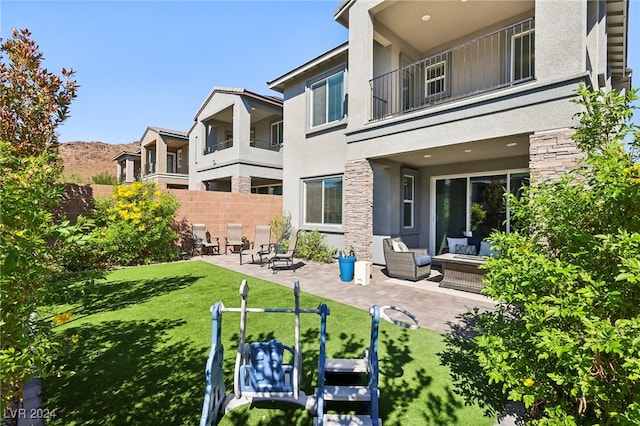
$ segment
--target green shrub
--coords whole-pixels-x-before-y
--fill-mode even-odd
[[[131,265],[179,259],[180,249],[175,245],[178,235],[173,226],[178,204],[173,196],[157,189],[154,183],[135,182],[129,185],[122,185],[115,187],[112,197],[96,199],[96,208],[91,215],[98,227],[93,233],[102,260],[111,265]]]
[[[62,188],[55,183],[60,180],[61,162],[58,152],[56,128],[65,119],[77,88],[72,71],[63,69],[61,78],[41,67],[43,56],[27,30],[14,30],[12,38],[0,41],[0,101],[2,116],[0,120],[0,372],[0,410],[7,424],[17,423],[17,410],[5,410],[10,406],[17,408],[23,384],[35,377],[43,378],[59,370],[54,364],[54,355],[59,345],[48,331],[52,322],[39,317],[38,308],[52,289],[59,271],[58,248],[70,240],[82,240],[66,222],[57,223],[52,211],[59,204]]]
[[[91,177],[91,181],[95,184],[100,185],[115,185],[117,184],[117,180],[116,176],[106,171],[104,171],[100,173]]]
[[[583,87],[579,91],[579,104],[585,108],[573,138],[586,154],[583,165],[555,182],[533,183],[520,200],[510,196],[511,209],[518,229],[510,234],[496,233],[491,237],[501,251],[500,257],[488,260],[485,278],[485,294],[501,302],[496,311],[475,316],[480,334],[476,339],[478,360],[492,382],[501,384],[509,399],[524,402],[531,417],[542,424],[636,424],[640,416],[640,167],[633,155],[624,150],[624,137],[631,134],[631,148],[640,148],[638,128],[627,123],[631,116],[630,102],[635,99],[635,91],[624,95],[613,92],[591,92]]]
[[[324,237],[319,231],[315,230],[313,231],[301,231],[298,235],[297,247],[296,252],[299,257],[319,262],[328,263],[333,262],[336,252],[336,248],[329,248],[326,244]]]
[[[288,246],[288,242],[292,229],[291,219],[291,215],[287,212],[280,216],[276,216],[272,217],[269,221],[269,226],[271,227],[271,231],[273,239],[273,242],[278,243],[285,247]]]

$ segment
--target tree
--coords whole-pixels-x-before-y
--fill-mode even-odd
[[[59,180],[61,168],[57,147],[56,127],[67,117],[69,104],[75,96],[77,85],[73,78],[73,71],[63,69],[61,78],[41,68],[43,57],[28,30],[14,31],[12,40],[0,41],[0,265],[2,272],[0,279],[0,377],[1,409],[3,413],[7,402],[20,392],[21,385],[34,377],[43,377],[52,371],[52,352],[56,345],[42,327],[38,327],[38,309],[52,282],[52,277],[59,269],[56,259],[56,242],[71,236],[70,229],[65,223],[56,223],[52,210],[59,204],[62,188],[55,183]]]
[[[581,86],[576,102],[583,107],[573,138],[586,155],[582,165],[555,182],[533,182],[520,199],[510,195],[511,212],[517,228],[513,233],[494,233],[491,237],[501,251],[500,256],[486,261],[485,294],[501,302],[495,311],[476,315],[478,335],[475,339],[478,361],[492,382],[500,384],[510,400],[524,402],[532,419],[542,424],[635,424],[640,417],[640,165],[636,154],[640,144],[640,132],[630,121],[632,110],[629,105],[636,97],[636,90],[623,95],[617,92],[591,91]],[[631,153],[624,150],[625,137],[631,137]]]

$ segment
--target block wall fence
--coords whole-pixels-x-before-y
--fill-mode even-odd
[[[282,215],[283,211],[281,196],[258,194],[234,193],[169,189],[160,189],[173,195],[180,204],[176,217],[183,238],[189,234],[193,223],[204,223],[212,237],[220,237],[223,243],[228,223],[239,223],[243,225],[243,235],[253,242],[256,225],[267,225],[272,217]],[[72,221],[75,221],[79,215],[86,214],[93,204],[93,200],[98,197],[110,196],[113,192],[113,186],[105,185],[87,185],[67,184],[60,210]]]

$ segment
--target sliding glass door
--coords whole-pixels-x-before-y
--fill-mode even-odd
[[[432,181],[434,209],[435,214],[432,218],[431,232],[436,237],[432,239],[433,249],[439,254],[445,246],[447,237],[453,237],[472,236],[482,238],[488,237],[493,230],[509,231],[509,207],[504,194],[510,192],[517,195],[523,186],[528,185],[529,173],[525,171],[509,171],[505,172],[448,177],[435,177]]]

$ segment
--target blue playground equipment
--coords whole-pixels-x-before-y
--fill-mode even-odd
[[[378,331],[380,318],[406,328],[417,329],[419,324],[416,318],[408,312],[393,306],[373,306],[370,310],[372,321],[369,349],[364,352],[362,359],[326,359],[326,321],[330,311],[324,303],[313,309],[299,309],[299,281],[294,284],[294,308],[248,308],[249,287],[245,279],[240,286],[241,308],[226,308],[221,301],[211,307],[212,323],[212,343],[205,370],[206,388],[201,417],[200,426],[216,425],[224,414],[239,406],[259,400],[284,401],[300,405],[315,415],[314,426],[356,424],[377,426],[382,424],[378,416]],[[320,315],[320,344],[318,374],[318,385],[313,395],[307,396],[300,388],[302,357],[300,342],[300,317],[301,313],[314,313]],[[264,342],[245,343],[246,317],[248,312],[257,313],[293,313],[295,318],[294,327],[294,347],[290,347],[275,339]],[[234,373],[234,392],[226,395],[223,373],[223,361],[224,349],[221,341],[222,317],[223,312],[240,312],[240,333]],[[331,401],[347,401],[366,405],[367,415],[325,414],[326,404]],[[327,384],[327,374],[367,375],[367,386],[357,385],[338,386]],[[398,311],[408,316],[413,323],[407,323],[390,318],[387,314],[388,309]],[[283,364],[287,352],[293,360],[293,364]]]

